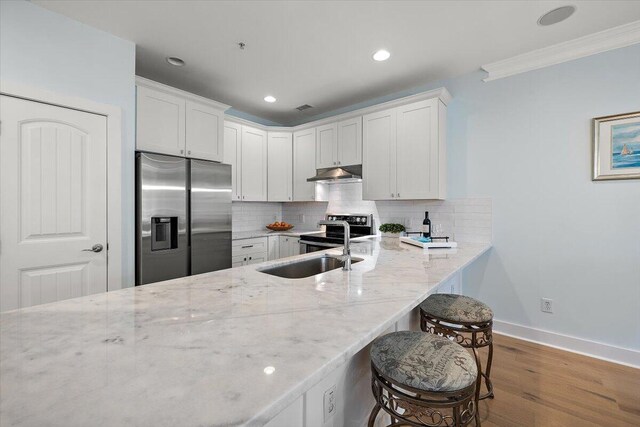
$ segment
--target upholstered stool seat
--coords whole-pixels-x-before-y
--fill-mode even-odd
[[[494,394],[490,377],[493,354],[493,344],[492,335],[493,313],[490,307],[480,301],[466,296],[451,294],[432,294],[420,305],[421,327],[423,331],[449,338],[466,348],[472,349],[481,377],[484,381],[487,390],[485,394],[480,395],[481,381],[478,381],[477,399],[493,398]],[[489,350],[486,368],[483,371],[477,349],[488,346]]]
[[[493,317],[493,312],[487,305],[475,299],[466,296],[453,294],[432,294],[420,306],[421,310],[441,319],[446,319],[452,323],[465,324],[484,324],[492,321]]]
[[[435,335],[422,332],[405,331],[391,333],[378,338],[373,342],[370,352],[372,372],[372,388],[376,403],[369,420],[369,426],[373,426],[378,412],[382,409],[390,415],[394,425],[432,426],[430,425],[466,426],[475,417],[476,409],[475,393],[478,374],[476,361],[463,347],[448,339]]]

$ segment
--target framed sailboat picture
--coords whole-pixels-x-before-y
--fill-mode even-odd
[[[640,112],[624,114],[593,118],[593,180],[636,179],[640,179]]]

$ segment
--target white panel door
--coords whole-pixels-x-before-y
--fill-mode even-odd
[[[224,125],[224,112],[208,105],[191,101],[186,101],[186,139],[185,144],[187,157],[222,162],[223,158],[224,145],[223,141]]]
[[[316,128],[316,169],[327,168],[337,165],[337,123],[331,123]]]
[[[315,201],[315,183],[311,182],[307,182],[307,178],[315,176],[316,172],[316,163],[315,159],[316,153],[316,128],[299,131],[294,133],[293,141],[293,153],[294,157],[293,168],[294,177],[293,188],[293,195],[294,201]]]
[[[224,129],[224,139],[223,162],[232,166],[232,200],[241,200],[241,183],[242,178],[241,169],[241,137],[242,129],[241,125],[231,122],[225,122]]]
[[[357,165],[362,164],[362,117],[357,117],[355,118],[346,120],[338,123],[337,132],[337,150],[338,148],[337,159],[339,165]]]
[[[0,106],[2,129],[0,136],[0,235],[2,239],[0,257],[0,311],[8,310],[106,291],[107,287],[107,271],[106,118],[102,116],[0,95]],[[104,249],[94,252],[89,249],[99,244]]]
[[[437,117],[438,99],[433,99],[415,103],[397,108],[397,134],[396,153],[397,157],[396,188],[396,199],[422,199],[437,198],[437,164],[438,160],[437,145],[437,132],[438,124]]]
[[[136,148],[139,150],[171,155],[185,156],[185,107],[186,103],[184,99],[170,94],[140,86],[137,87]]]
[[[395,186],[396,178],[395,174],[396,124],[396,109],[391,109],[370,114],[363,117],[363,200],[378,200],[395,199]]]
[[[246,126],[242,126],[241,150],[242,176],[242,201],[267,201],[267,135],[265,131]]]
[[[268,177],[267,181],[268,189],[268,201],[286,202],[292,201],[293,193],[293,157],[292,134],[288,132],[268,132]]]

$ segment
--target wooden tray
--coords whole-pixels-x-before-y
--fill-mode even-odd
[[[265,227],[273,231],[287,231],[293,228],[294,228],[294,226],[278,227],[268,225]]]

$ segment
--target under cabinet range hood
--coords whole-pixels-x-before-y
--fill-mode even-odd
[[[307,179],[308,182],[329,183],[329,184],[336,183],[359,182],[362,180],[362,165],[354,165],[350,166],[346,166],[318,169],[316,175]]]

